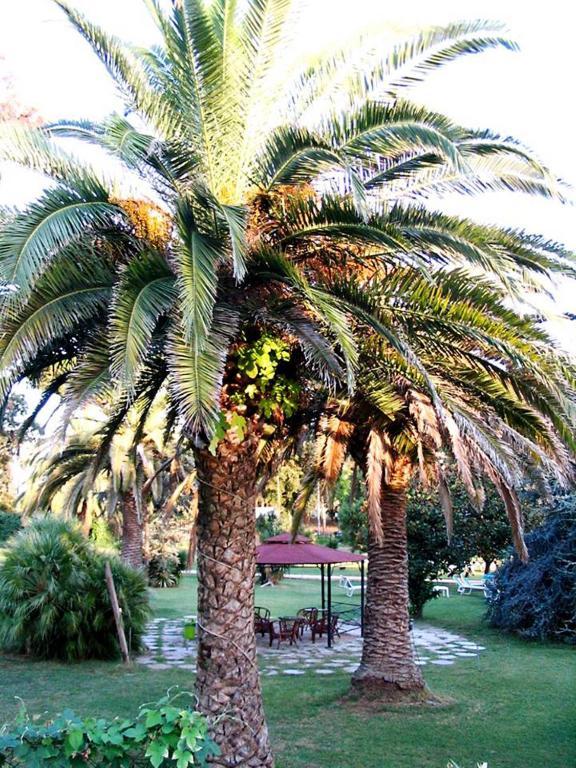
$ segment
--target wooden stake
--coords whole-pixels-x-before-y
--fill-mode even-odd
[[[124,628],[121,609],[119,605],[113,577],[109,561],[105,562],[105,576],[108,590],[115,620],[116,626],[123,662],[126,664],[131,664]]]

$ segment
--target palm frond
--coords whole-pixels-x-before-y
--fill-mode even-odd
[[[148,253],[131,262],[123,272],[115,288],[113,301],[110,310],[110,334],[112,373],[129,389],[137,378],[148,353],[151,340],[161,318],[167,315],[176,298],[175,279],[164,259],[155,253]]]

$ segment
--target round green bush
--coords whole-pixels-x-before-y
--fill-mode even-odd
[[[98,553],[75,526],[60,520],[46,518],[35,522],[19,533],[11,541],[4,561],[0,568],[0,647],[9,652],[25,654],[39,658],[72,661],[84,659],[114,659],[120,655],[113,614],[105,580],[105,561],[109,559],[122,612],[127,639],[132,652],[141,651],[142,636],[149,614],[147,589],[144,577],[118,560]]]

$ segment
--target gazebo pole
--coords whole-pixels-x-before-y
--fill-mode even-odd
[[[321,564],[320,569],[321,567],[321,597],[322,609],[325,610],[325,569],[324,564]]]
[[[361,579],[361,627],[361,637],[365,636],[364,635],[364,617],[365,595],[365,565],[363,559],[360,563]]]
[[[328,627],[327,640],[328,648],[332,648],[332,628],[331,624],[332,610],[332,598],[331,581],[331,577],[332,565],[328,563],[328,585],[327,589],[328,593]]]

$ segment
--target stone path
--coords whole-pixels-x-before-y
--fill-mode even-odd
[[[263,676],[312,674],[321,675],[330,675],[340,670],[349,673],[353,672],[359,663],[362,641],[358,634],[347,633],[336,639],[333,649],[327,649],[324,639],[313,645],[306,635],[298,647],[282,644],[280,649],[268,647],[268,638],[258,637],[258,652],[261,671]],[[196,662],[196,642],[184,640],[183,627],[187,620],[195,617],[185,617],[177,620],[155,619],[149,625],[144,639],[149,653],[138,658],[139,663],[155,669],[166,669],[172,667],[195,670]],[[412,632],[417,662],[421,666],[431,665],[449,666],[461,660],[477,657],[484,647],[456,634],[426,625],[418,625]]]

